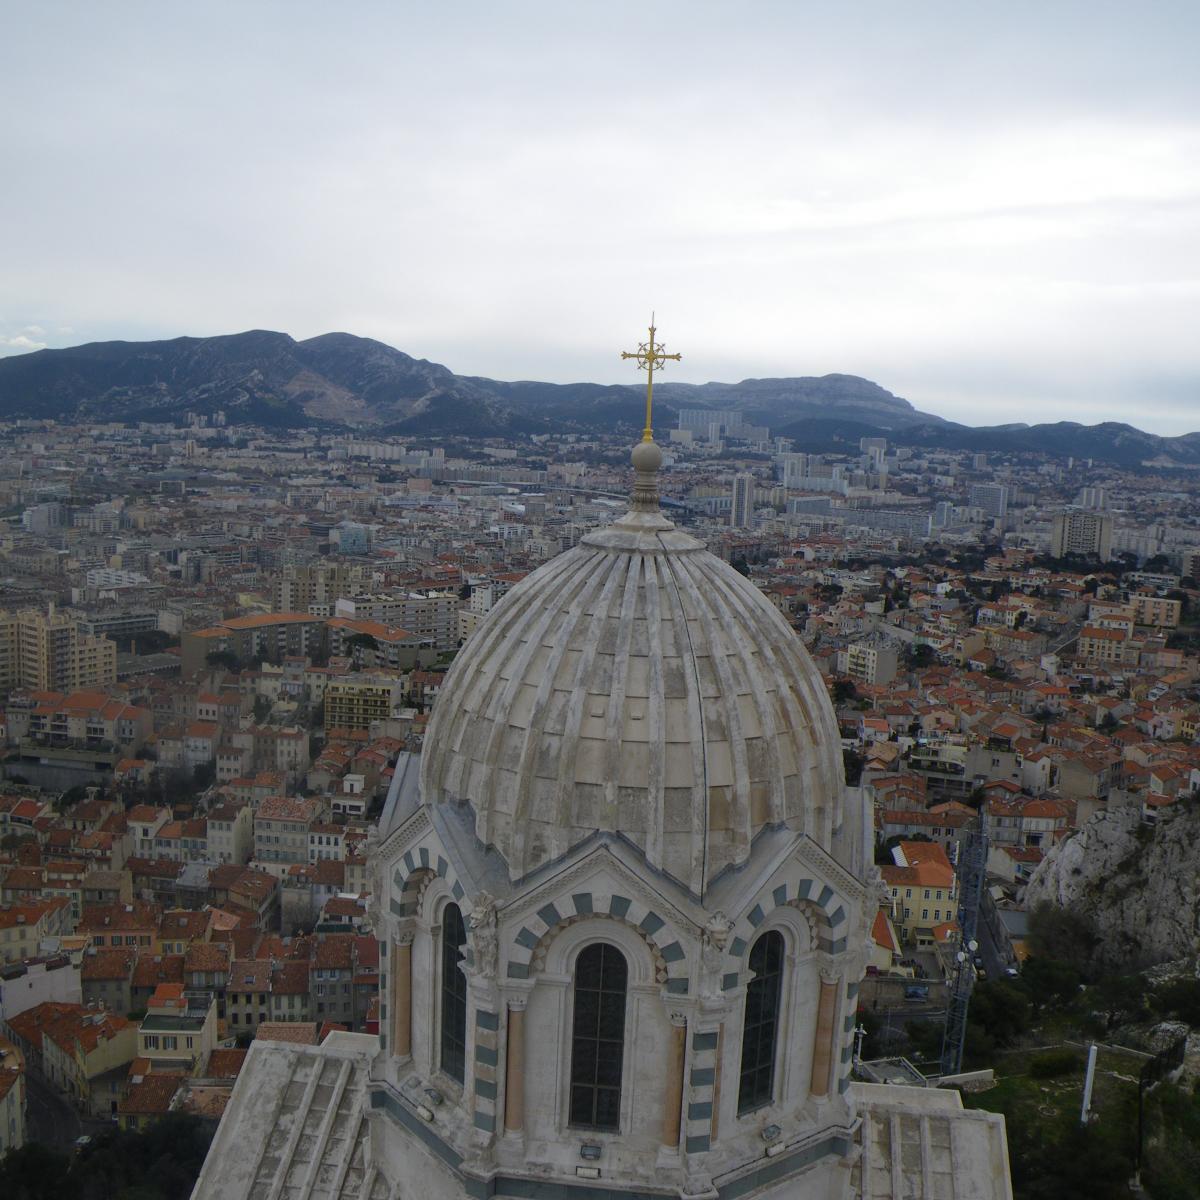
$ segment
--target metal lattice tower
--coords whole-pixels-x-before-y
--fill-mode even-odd
[[[960,944],[954,978],[947,1007],[941,1058],[941,1068],[944,1075],[957,1074],[961,1069],[970,997],[975,977],[972,955],[976,942],[977,925],[986,875],[987,849],[987,813],[981,808],[979,815],[966,826],[960,843],[958,864]]]

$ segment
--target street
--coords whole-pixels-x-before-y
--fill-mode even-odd
[[[28,1133],[30,1139],[66,1151],[72,1151],[75,1140],[82,1134],[79,1116],[71,1104],[61,1096],[46,1082],[32,1072],[26,1072]]]
[[[31,1072],[26,1072],[28,1135],[29,1139],[65,1152],[72,1152],[77,1138],[83,1134],[95,1135],[115,1129],[115,1124],[111,1119],[86,1116],[81,1117],[72,1104],[43,1079]]]
[[[989,980],[1006,978],[1006,969],[1009,964],[1005,958],[1001,956],[992,933],[989,916],[996,917],[989,899],[985,897],[981,903],[976,932],[976,940],[978,944],[978,953],[981,958]]]

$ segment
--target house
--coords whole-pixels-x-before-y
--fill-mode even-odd
[[[185,954],[193,942],[209,940],[211,932],[211,914],[205,910],[172,909],[163,912],[159,922],[156,943],[156,953],[163,956]]]
[[[125,904],[109,904],[86,907],[76,933],[86,938],[91,945],[98,947],[132,946],[149,950],[156,945],[160,912],[155,904],[140,900]]]
[[[0,1160],[10,1151],[19,1149],[25,1143],[26,1081],[26,1068],[23,1056],[14,1043],[0,1036]]]
[[[132,1131],[144,1130],[171,1111],[173,1104],[187,1077],[184,1073],[169,1071],[132,1075],[128,1091],[118,1102],[116,1112],[118,1126],[121,1130]]]
[[[134,971],[131,986],[131,1011],[141,1011],[147,1008],[151,996],[161,983],[184,983],[184,959],[182,955],[164,956],[141,951]]]
[[[137,948],[130,946],[108,947],[100,948],[92,946],[85,951],[81,971],[82,996],[84,1004],[124,1015],[132,1010],[132,981],[138,958]]]
[[[881,873],[890,896],[893,920],[902,932],[903,941],[921,946],[934,945],[934,928],[957,917],[957,885],[954,870],[944,849],[935,843],[902,841],[893,850],[894,865],[880,867]]]
[[[353,1026],[355,1017],[353,987],[355,968],[353,934],[318,935],[311,962],[311,1015],[318,1022],[328,1019]]]
[[[871,935],[868,947],[867,973],[889,974],[901,956],[900,942],[887,910],[881,907],[877,912],[872,925]]]
[[[204,996],[215,1005],[218,1018],[224,1018],[226,1014],[226,999],[230,972],[231,948],[228,943],[220,942],[196,941],[187,946],[184,956],[184,982],[189,996],[194,997]]]
[[[276,964],[272,974],[272,987],[270,1001],[271,1022],[306,1022],[312,1020],[310,996],[310,966],[307,960],[290,960]]]
[[[309,862],[309,837],[312,826],[320,821],[323,808],[317,800],[294,797],[272,796],[261,802],[254,816],[254,861],[261,867],[279,877],[285,874],[289,865]]]
[[[55,897],[50,899],[0,906],[0,963],[11,963],[38,956],[42,943],[65,936],[73,932],[70,901],[64,897]]]
[[[250,860],[253,849],[253,814],[249,804],[231,802],[217,807],[209,812],[207,820],[207,852],[209,861],[217,863],[244,863]]]
[[[194,1074],[216,1045],[217,1037],[216,1005],[210,999],[187,994],[181,984],[160,984],[151,997],[146,1014],[137,1029],[137,1057],[149,1060],[157,1071]]]
[[[226,1002],[230,1033],[237,1035],[255,1032],[260,1024],[270,1018],[273,964],[270,960],[252,959],[235,959],[230,966]]]
[[[41,1073],[51,1085],[68,1097],[83,1111],[95,1116],[103,1116],[112,1113],[129,1064],[137,1052],[136,1026],[123,1017],[78,1005],[47,1002],[30,1009],[5,1022],[7,1034],[23,1053],[30,1068]]]

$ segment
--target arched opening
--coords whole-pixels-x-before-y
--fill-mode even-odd
[[[574,984],[574,1003],[569,1120],[571,1125],[613,1131],[619,1128],[628,972],[628,965],[624,956],[614,945],[602,942],[592,944],[583,949],[576,962]]]
[[[750,949],[749,962],[753,977],[747,988],[739,1081],[738,1111],[740,1115],[770,1103],[773,1098],[775,1065],[781,1002],[784,944],[782,935],[773,929],[759,937]]]
[[[467,981],[461,966],[466,938],[465,926],[461,911],[455,903],[446,904],[442,917],[441,950],[440,1065],[442,1072],[461,1083],[465,1080],[467,995]]]

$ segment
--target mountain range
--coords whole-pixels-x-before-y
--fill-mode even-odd
[[[557,384],[458,376],[444,366],[412,357],[380,342],[344,333],[329,333],[299,342],[280,332],[256,330],[232,335],[143,342],[103,342],[0,358],[0,418],[50,418],[65,422],[178,421],[188,413],[224,412],[229,423],[278,427],[326,426],[411,436],[517,436],[539,433],[634,431],[642,424],[643,391],[639,385]],[[838,374],[696,385],[664,382],[656,387],[656,424],[661,430],[673,426],[681,406],[740,410],[750,424],[768,425],[774,434],[795,439],[799,448],[816,452],[856,451],[859,437],[884,436],[897,445],[975,451],[1027,451],[1098,460],[1124,466],[1200,467],[1200,433],[1163,438],[1120,423],[965,426],[922,411],[869,380]]]

